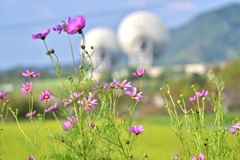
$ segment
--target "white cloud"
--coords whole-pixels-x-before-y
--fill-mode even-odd
[[[172,0],[174,1],[169,1],[169,3],[167,5],[168,8],[174,10],[179,10],[183,11],[196,10],[197,8],[196,4],[192,1],[190,0]]]

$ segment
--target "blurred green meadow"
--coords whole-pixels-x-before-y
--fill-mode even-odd
[[[154,78],[145,78],[143,83],[144,99],[137,108],[136,112],[136,116],[141,117],[136,119],[133,125],[143,125],[145,131],[139,135],[139,138],[136,144],[135,153],[143,154],[147,154],[150,159],[159,160],[171,160],[171,153],[176,153],[180,151],[180,143],[171,128],[169,118],[166,114],[165,108],[153,103],[153,101],[150,97],[160,94],[159,88],[165,88],[164,79],[169,79],[170,88],[172,86],[172,91],[174,99],[178,99],[180,94],[183,94],[186,100],[187,106],[191,106],[187,101],[188,97],[193,95],[193,91],[190,86],[194,84],[198,90],[204,89],[208,89],[211,91],[212,87],[210,86],[206,75],[202,75],[182,76],[178,74],[174,74],[166,70],[160,77]],[[11,114],[9,114],[7,122],[3,126],[3,131],[0,136],[0,140],[3,151],[3,159],[8,160],[12,159],[27,160],[30,155],[27,151],[25,140]],[[238,94],[240,87],[238,74],[240,66],[240,59],[221,72],[222,77],[226,80],[226,88],[224,92],[225,99],[229,101],[224,105],[228,105],[227,112],[232,114],[227,119],[226,124],[230,126],[233,120],[239,117],[240,108],[239,108],[240,100]],[[19,110],[19,120],[23,130],[27,133],[28,136],[32,135],[32,129],[39,125],[31,125],[25,116],[28,111],[28,95],[23,94],[21,91],[22,84],[28,80],[26,79],[14,78],[17,82],[13,83],[14,89],[7,94],[11,105],[14,111],[17,107]],[[58,79],[50,77],[34,79],[33,85],[34,107],[37,111],[43,110],[45,104],[39,101],[39,96],[42,91],[51,90],[55,95],[61,107],[63,106],[60,102],[62,97],[66,98],[70,95],[61,95],[61,83]],[[51,117],[53,119],[47,120],[43,128],[39,131],[37,140],[38,141],[44,155],[52,144],[50,140],[49,134],[55,132],[62,132],[61,126]],[[119,103],[119,110],[125,112],[120,108],[124,109],[126,100],[124,98]],[[106,76],[102,76],[105,78],[101,82],[110,82],[112,79]],[[208,108],[208,113],[213,113],[212,108]],[[136,86],[140,85],[136,82],[133,82]],[[69,81],[65,77],[64,82]],[[173,77],[169,76],[170,74],[175,76]],[[162,97],[158,96],[156,97],[160,99]],[[18,75],[21,76],[20,71]]]
[[[141,155],[147,154],[150,159],[163,160],[171,159],[171,154],[179,151],[179,143],[172,130],[169,124],[169,119],[166,117],[150,117],[148,118],[141,118],[136,120],[135,124],[143,124],[145,131],[141,134],[137,136],[139,136],[134,153],[138,153]],[[16,122],[8,122],[4,124],[3,129],[4,129],[0,137],[1,139],[3,151],[3,160],[15,159],[24,160],[30,156],[27,151],[26,144],[27,144],[23,136],[17,126]],[[44,154],[52,143],[49,138],[50,132],[62,132],[61,128],[57,122],[53,120],[46,122],[44,126],[40,131],[37,136],[37,140],[42,148]],[[32,127],[36,129],[37,125],[32,125],[27,121],[20,121],[20,125],[29,137],[31,135]]]

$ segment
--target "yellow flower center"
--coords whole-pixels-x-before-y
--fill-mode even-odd
[[[91,101],[90,101],[85,102],[89,105],[90,103],[91,105]]]
[[[30,86],[26,86],[25,89],[28,90],[30,89]]]

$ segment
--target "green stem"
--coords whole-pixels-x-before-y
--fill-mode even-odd
[[[17,125],[19,129],[23,135],[27,140],[33,148],[34,148],[32,143],[23,130],[20,125],[16,114],[10,107],[9,109],[12,113],[16,121]]]
[[[66,35],[68,35],[68,39],[69,41],[70,47],[72,58],[72,60],[73,62],[75,75],[78,81],[79,84],[80,82],[80,80],[77,72],[77,68],[74,56],[73,47],[72,49],[72,44],[69,34]]]

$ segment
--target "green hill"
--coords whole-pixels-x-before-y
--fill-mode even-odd
[[[196,17],[189,23],[179,28],[170,31],[170,40],[168,48],[164,54],[157,59],[154,63],[160,65],[184,64],[189,63],[209,63],[227,60],[231,60],[240,57],[240,3],[236,3],[220,9],[214,10]]]

